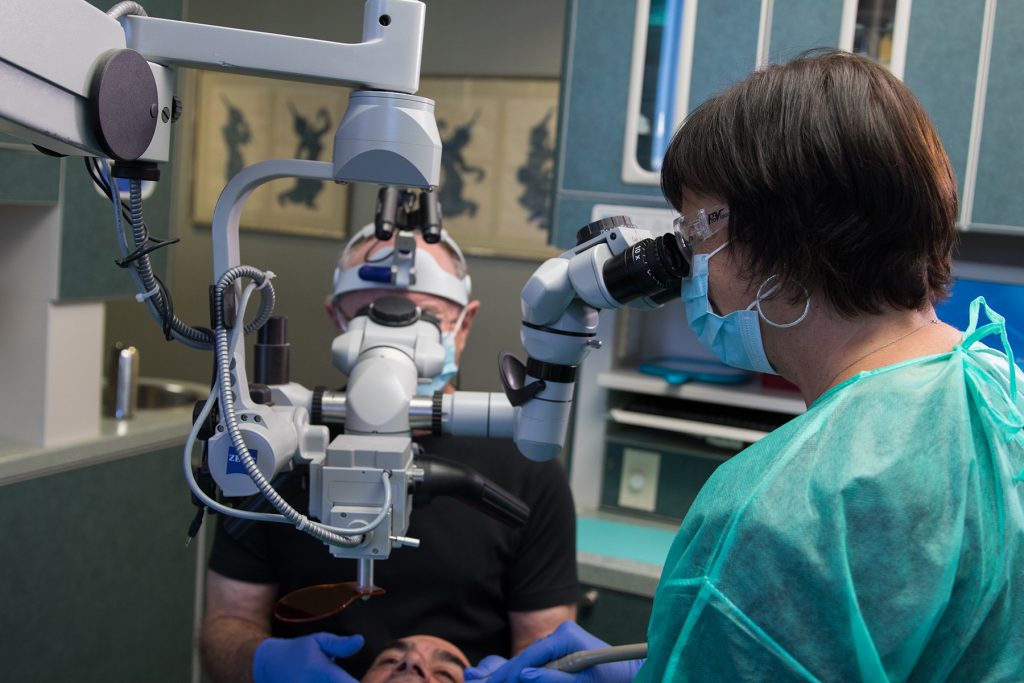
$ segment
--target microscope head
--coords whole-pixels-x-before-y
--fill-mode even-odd
[[[348,108],[335,135],[333,160],[335,180],[342,182],[361,182],[431,189],[439,185],[441,155],[441,142],[434,114],[434,102],[429,99],[403,93],[378,91],[356,91],[351,94]]]

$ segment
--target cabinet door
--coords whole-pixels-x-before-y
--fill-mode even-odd
[[[720,93],[732,84],[741,80],[757,67],[757,53],[762,3],[749,0],[701,0],[697,8],[696,29],[689,101],[690,111],[712,96]]]
[[[572,246],[576,230],[588,222],[594,203],[617,203],[656,207],[665,207],[659,186],[626,183],[621,178],[632,52],[630,28],[635,25],[637,8],[635,0],[574,0],[569,6],[565,68],[563,80],[556,196],[554,242],[563,247]],[[747,75],[756,66],[761,3],[748,0],[702,0],[697,7],[696,30],[689,101],[690,109]]]
[[[556,197],[554,242],[563,248],[573,245],[576,230],[588,223],[592,204],[613,201],[627,204],[636,199],[651,206],[663,206],[659,187],[629,185],[620,180],[632,50],[630,44],[636,9],[635,0],[573,0],[568,8],[565,68],[562,83]]]
[[[792,59],[808,49],[820,47],[838,47],[843,5],[843,0],[775,0],[772,13],[768,52],[770,63],[782,63]]]
[[[5,681],[136,681],[178,683],[189,680],[193,638],[193,612],[197,546],[187,549],[181,544],[194,509],[188,502],[188,491],[181,477],[181,447],[174,447],[3,486],[0,496],[0,516],[6,523],[0,538],[0,556],[5,561],[0,586],[0,653]]]
[[[959,194],[962,198],[967,171],[979,54],[983,27],[984,3],[955,0],[915,0],[912,6],[904,74],[904,81],[919,99],[938,130],[957,179]]]
[[[977,177],[970,220],[971,225],[995,231],[1009,231],[1024,234],[1024,168],[1021,163],[1024,135],[1024,71],[1021,67],[1024,62],[1024,2],[1017,0],[989,1],[995,8],[985,102],[978,159]]]
[[[581,627],[612,645],[623,645],[643,642],[647,642],[647,630],[652,609],[652,599],[605,588],[597,588],[581,585],[585,601],[580,605],[577,621]]]

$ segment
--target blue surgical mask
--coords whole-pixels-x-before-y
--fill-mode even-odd
[[[417,385],[417,396],[433,396],[435,392],[443,391],[447,385],[458,373],[458,365],[456,361],[456,345],[455,341],[464,319],[466,309],[464,307],[452,330],[442,333],[441,343],[445,350],[445,358],[444,365],[439,375],[435,376],[429,383],[421,383]]]
[[[760,327],[756,301],[743,310],[735,311],[724,316],[717,315],[712,310],[708,295],[708,260],[726,246],[727,242],[710,253],[694,255],[691,267],[691,275],[683,280],[682,295],[689,327],[706,347],[725,364],[735,368],[771,374],[777,374],[766,357]]]

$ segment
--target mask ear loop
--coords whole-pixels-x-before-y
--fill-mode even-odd
[[[464,321],[468,307],[468,306],[463,306],[458,317],[451,330],[446,334],[450,334],[453,340],[457,336],[464,322]]]
[[[801,315],[794,321],[787,323],[777,323],[767,318],[762,309],[761,301],[777,293],[781,288],[781,284],[777,283],[764,293],[764,288],[771,282],[779,278],[779,274],[774,274],[764,281],[757,291],[755,301],[748,308],[748,310],[755,307],[761,319],[773,327],[780,329],[786,329],[791,328],[799,324],[805,320],[809,312],[811,299],[809,292],[802,284],[801,287],[804,290],[806,301],[804,309]]]

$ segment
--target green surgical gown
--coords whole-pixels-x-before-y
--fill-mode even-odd
[[[1012,357],[1001,318],[978,299],[971,306],[971,323],[960,345],[950,353],[916,359],[862,373],[826,392],[799,416],[723,464],[707,482],[684,521],[668,557],[656,595],[649,631],[650,654],[638,680],[723,681],[1024,681],[1024,398],[1006,355],[978,342],[987,336]],[[979,309],[990,319],[978,326]]]

